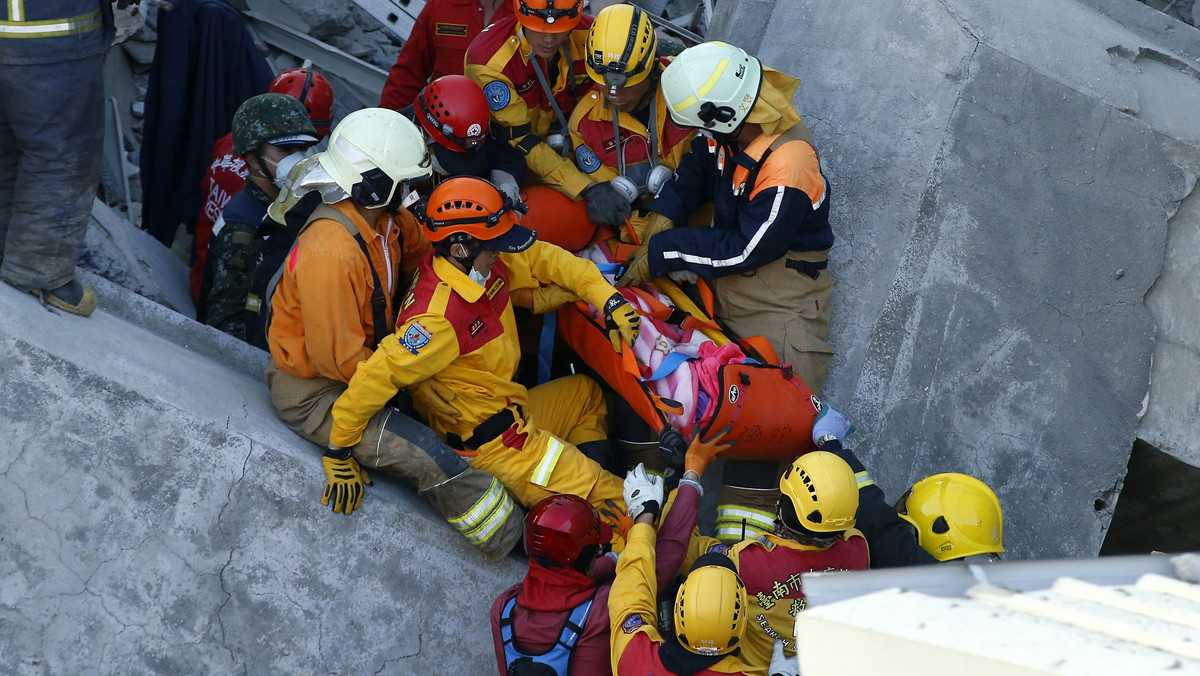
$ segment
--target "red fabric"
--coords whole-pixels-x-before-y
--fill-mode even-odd
[[[483,30],[483,10],[477,0],[430,0],[421,11],[407,41],[402,48],[383,88],[380,107],[398,110],[413,103],[417,94],[429,81],[448,74],[463,74],[465,53],[473,38]],[[501,0],[491,19],[492,23],[514,14],[509,0]]]
[[[524,581],[511,587],[498,597],[492,607],[491,620],[495,651],[500,675],[506,676],[505,654],[499,628],[500,615],[507,601],[515,596],[519,599],[513,610],[515,644],[518,649],[529,654],[541,654],[552,647],[572,609],[586,598],[595,583],[589,578],[574,571],[559,578],[548,578],[536,570],[548,570],[530,560],[530,570]],[[611,672],[608,604],[612,569],[611,559],[598,561],[593,568],[594,575],[599,568],[607,573],[607,580],[597,591],[584,630],[575,647],[569,663],[569,673],[573,676],[609,676]],[[656,542],[656,576],[661,590],[683,564],[690,536],[696,525],[699,494],[691,484],[682,484],[671,508],[664,518]],[[531,595],[539,603],[549,606],[560,606],[566,609],[538,611],[530,609],[524,605]],[[579,600],[554,602],[545,597],[556,590]],[[539,589],[525,589],[532,581]],[[573,581],[579,587],[567,587],[568,581]]]
[[[531,610],[548,612],[570,610],[586,600],[594,588],[591,578],[570,567],[546,567],[531,559],[529,563],[529,569],[523,583],[523,589],[518,595],[518,604]]]
[[[232,152],[232,131],[214,143],[211,163],[202,182],[201,193],[204,197],[204,202],[195,226],[193,244],[194,257],[189,277],[193,300],[199,304],[208,246],[214,225],[230,198],[242,189],[249,171],[242,157]]]

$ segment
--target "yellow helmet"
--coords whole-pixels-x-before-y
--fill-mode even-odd
[[[747,610],[747,600],[745,587],[729,559],[722,554],[713,553],[700,556],[677,592],[674,613],[674,624],[677,639],[684,648],[699,655],[712,656],[728,654],[738,647],[745,629]]]
[[[859,500],[857,481],[851,467],[836,454],[823,451],[815,451],[799,456],[783,475],[780,481],[781,498],[780,505],[780,516],[785,526],[793,530],[805,530],[817,533],[836,533],[854,527]]]
[[[635,85],[643,81],[653,71],[657,45],[657,37],[647,14],[637,6],[628,4],[609,5],[598,13],[587,35],[585,64],[588,73],[595,82],[614,89]]]
[[[900,517],[915,527],[919,544],[940,562],[985,553],[1001,553],[1005,551],[1002,543],[1003,519],[1001,507],[997,497],[990,487],[974,477],[957,473],[941,473],[919,481],[902,496],[895,506]]]

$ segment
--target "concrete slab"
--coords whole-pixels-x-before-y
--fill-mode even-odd
[[[1147,398],[1156,326],[1142,299],[1158,278],[1171,233],[1187,229],[1175,208],[1192,192],[1200,168],[1196,31],[1183,23],[1163,31],[1161,18],[1103,2],[991,3],[977,0],[840,3],[787,1],[743,2],[714,22],[713,36],[756,50],[765,63],[803,78],[795,103],[813,131],[832,185],[835,244],[831,261],[837,286],[831,340],[838,352],[823,394],[860,426],[852,442],[893,497],[922,475],[957,470],[980,476],[996,488],[1007,512],[1006,544],[1017,559],[1092,555],[1099,549]]]
[[[0,284],[0,428],[6,432],[0,450],[0,652],[10,673],[486,673],[494,668],[486,603],[524,573],[516,558],[493,566],[478,556],[412,492],[380,476],[355,515],[335,515],[318,505],[323,483],[318,451],[277,422],[251,355],[243,355],[232,368],[205,354],[221,354],[226,336],[190,321],[193,331],[172,331],[164,309],[147,313],[146,327],[133,325],[120,315],[138,316],[143,299],[93,276],[86,278],[100,290],[101,309],[90,319],[48,313],[34,298]]]

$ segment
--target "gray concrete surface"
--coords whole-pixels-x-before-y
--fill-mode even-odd
[[[324,482],[318,450],[276,422],[260,374],[265,355],[94,276],[85,279],[99,291],[101,309],[90,319],[49,313],[34,298],[0,283],[0,532],[0,672],[22,674],[134,673],[486,673],[495,666],[486,611],[491,599],[524,573],[518,560],[490,566],[408,489],[378,476],[360,511],[347,518],[318,505]]]
[[[979,475],[996,488],[1006,511],[1006,544],[1015,558],[1091,556],[1098,552],[1149,394],[1148,420],[1195,452],[1195,386],[1200,367],[1191,317],[1199,299],[1187,274],[1196,264],[1196,208],[1188,200],[1200,171],[1200,90],[1195,49],[1200,32],[1137,3],[1106,0],[999,3],[974,0],[861,1],[748,0],[720,13],[711,35],[757,51],[765,63],[803,78],[795,103],[815,135],[833,194],[835,303],[831,340],[839,352],[825,388],[825,397],[859,424],[852,442],[893,498],[919,477],[943,470]],[[1167,248],[1176,255],[1159,281]]]

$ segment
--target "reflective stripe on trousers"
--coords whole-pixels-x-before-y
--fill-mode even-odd
[[[727,542],[754,538],[761,534],[774,532],[775,515],[769,512],[732,504],[722,504],[717,506],[714,534],[720,540]]]
[[[492,478],[489,489],[466,513],[458,517],[447,519],[472,544],[482,543],[490,539],[505,522],[513,510],[513,502],[507,491],[496,478]]]

